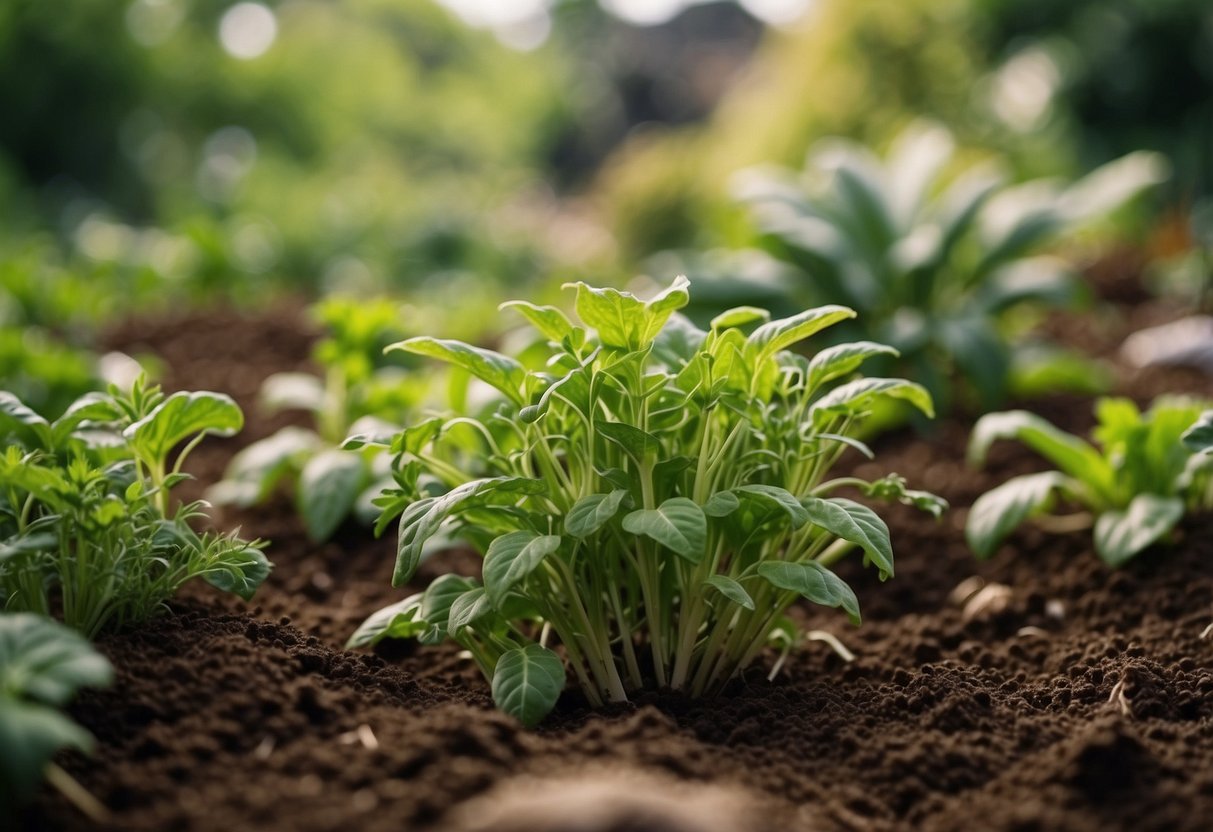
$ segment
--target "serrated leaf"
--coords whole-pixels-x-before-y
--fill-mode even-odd
[[[814,603],[833,608],[843,608],[852,624],[859,625],[861,621],[858,601],[853,591],[844,581],[827,568],[815,562],[798,563],[779,561],[768,561],[758,565],[757,573],[777,588],[795,592]]]
[[[522,390],[527,374],[522,365],[514,359],[488,349],[477,347],[458,341],[419,336],[386,347],[385,352],[399,350],[439,359],[462,368],[506,395],[510,400],[520,407],[524,405]]]
[[[316,543],[326,541],[348,515],[365,484],[367,473],[362,457],[352,452],[330,449],[310,458],[300,474],[297,502],[309,538]]]
[[[894,572],[893,554],[888,527],[876,513],[866,506],[845,498],[834,498],[826,499],[810,497],[802,501],[811,521],[816,525],[843,539],[859,545],[871,562],[877,566],[882,580],[892,576]]]
[[[705,580],[705,584],[714,588],[727,598],[748,610],[755,610],[754,601],[741,585],[733,579],[723,575],[713,575]]]
[[[553,709],[565,685],[565,673],[562,661],[553,651],[536,644],[527,645],[504,652],[497,661],[491,685],[493,700],[499,709],[516,718],[528,727],[536,725]]]
[[[585,538],[595,533],[618,513],[623,502],[629,494],[626,490],[618,489],[608,494],[592,494],[581,498],[574,504],[565,517],[564,523],[565,531],[570,535],[577,538]]]
[[[1094,528],[1095,549],[1100,558],[1110,566],[1118,567],[1151,545],[1159,541],[1173,529],[1184,516],[1184,502],[1178,497],[1164,497],[1152,494],[1140,494],[1133,498],[1126,510],[1105,511],[1097,517]]]
[[[624,517],[623,528],[628,532],[649,537],[693,563],[699,563],[703,557],[707,534],[707,522],[703,511],[696,503],[686,498],[676,497],[666,500],[657,509],[635,511]]]
[[[1015,477],[979,497],[971,508],[966,522],[965,535],[970,547],[978,557],[983,559],[992,556],[1003,539],[1031,515],[1046,508],[1051,501],[1055,492],[1069,481],[1061,472],[1050,471]]]
[[[243,415],[238,405],[226,394],[202,391],[174,393],[158,405],[147,416],[125,428],[124,435],[146,459],[164,460],[175,445],[185,439],[202,433],[219,436],[232,436],[243,427]]]
[[[540,535],[527,531],[514,531],[496,538],[490,545],[483,564],[483,575],[486,588],[495,606],[499,604],[506,594],[535,570],[545,558],[559,548],[562,538],[557,535]]]

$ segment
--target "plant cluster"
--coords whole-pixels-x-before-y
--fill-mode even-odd
[[[1057,306],[1074,301],[1076,286],[1067,264],[1040,251],[1045,244],[1112,209],[1162,177],[1162,163],[1151,153],[1134,154],[1097,170],[1067,188],[1039,180],[1009,187],[998,172],[979,166],[952,177],[954,141],[944,128],[920,123],[905,130],[894,143],[885,162],[858,144],[833,138],[814,145],[803,173],[751,170],[738,179],[737,195],[751,206],[754,218],[776,255],[803,271],[798,297],[806,303],[844,302],[861,314],[838,333],[847,338],[869,338],[896,347],[901,357],[885,362],[925,384],[943,409],[953,405],[957,393],[974,392],[983,410],[1001,403],[1017,375],[1088,386],[1093,373],[1083,364],[1074,372],[1074,358],[1052,363],[1050,353],[1024,351],[1023,332],[1014,332],[1012,310],[1029,303]],[[958,372],[966,386],[954,392],[952,379]]]
[[[856,594],[829,568],[853,548],[886,579],[894,573],[888,527],[871,508],[836,492],[909,502],[938,516],[945,504],[930,494],[910,490],[896,474],[874,482],[827,474],[846,448],[868,449],[853,436],[875,401],[893,397],[931,414],[931,398],[921,386],[899,378],[853,378],[864,360],[896,351],[872,342],[843,343],[806,358],[787,349],[856,314],[843,306],[824,306],[773,322],[762,309],[736,308],[719,315],[705,332],[675,313],[689,302],[688,283],[682,277],[647,303],[626,292],[575,284],[578,326],[555,307],[507,302],[541,334],[540,360],[532,368],[512,357],[456,341],[417,336],[394,347],[449,362],[495,390],[497,404],[475,414],[460,411],[415,422],[391,440],[395,486],[381,498],[380,530],[399,517],[394,585],[407,583],[434,538],[461,539],[484,554],[482,581],[450,574],[369,618],[349,641],[354,647],[386,638],[415,637],[428,644],[450,638],[468,650],[490,682],[500,708],[532,724],[552,708],[565,683],[565,661],[590,703],[619,702],[642,688],[667,686],[698,696],[716,692],[750,666],[771,642],[788,644],[797,628],[784,613],[799,598],[843,610],[855,624],[861,619]],[[558,639],[565,660],[549,646]]]
[[[31,797],[44,777],[87,812],[95,802],[64,772],[50,761],[56,752],[68,748],[88,752],[93,744],[90,735],[59,710],[82,687],[102,687],[111,684],[112,666],[78,633],[49,619],[29,613],[0,613],[0,822]]]
[[[193,448],[208,434],[229,436],[244,424],[240,409],[228,396],[207,392],[165,394],[140,378],[126,394],[113,385],[107,393],[87,394],[51,423],[9,393],[0,391],[0,436],[5,441],[0,463],[0,595],[7,609],[41,613],[60,612],[64,622],[90,638],[104,628],[147,620],[187,580],[200,576],[218,588],[249,598],[271,569],[258,543],[244,541],[237,536],[195,532],[189,521],[201,516],[203,503],[173,506],[170,489],[187,477],[181,467]]]
[[[1187,512],[1213,508],[1213,414],[1208,403],[1163,396],[1144,415],[1132,401],[1121,398],[1101,398],[1096,405],[1097,426],[1092,433],[1095,445],[1065,432],[1037,416],[1022,410],[988,414],[976,423],[968,452],[972,464],[982,464],[993,441],[1016,438],[1056,465],[1057,470],[1017,476],[980,497],[971,508],[966,525],[966,539],[979,558],[991,557],[1005,537],[1031,517],[1053,512],[1061,501],[1076,504],[1086,510],[1051,524],[1067,529],[1093,527],[1095,551],[1110,566],[1119,566],[1152,545],[1167,538]]]
[[[298,510],[311,540],[326,541],[359,504],[370,519],[376,513],[369,500],[392,482],[385,455],[372,445],[355,454],[339,448],[351,433],[392,433],[425,394],[427,381],[420,373],[405,373],[400,366],[381,366],[383,348],[399,337],[399,306],[386,300],[370,301],[332,297],[313,307],[313,315],[329,332],[317,345],[313,357],[323,371],[323,378],[307,373],[279,373],[266,378],[261,393],[261,404],[268,411],[297,410],[309,413],[315,422],[312,429],[289,426],[235,454],[222,481],[207,493],[213,502],[245,507],[265,502],[283,482],[293,486]]]

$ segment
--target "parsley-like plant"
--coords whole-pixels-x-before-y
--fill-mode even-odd
[[[394,584],[407,584],[432,537],[460,538],[484,553],[483,581],[447,574],[423,591],[375,614],[350,639],[354,647],[388,637],[416,637],[426,644],[452,638],[470,653],[489,680],[498,707],[530,724],[545,716],[564,687],[566,662],[590,704],[625,701],[636,690],[666,686],[696,696],[716,693],[756,660],[768,644],[794,644],[785,612],[799,598],[843,610],[856,625],[861,618],[855,592],[829,568],[855,548],[885,579],[894,573],[888,527],[872,509],[837,492],[905,501],[938,515],[944,503],[930,494],[908,490],[895,474],[872,483],[852,477],[827,478],[831,467],[848,446],[867,451],[852,435],[878,399],[894,397],[931,413],[931,399],[923,387],[903,379],[853,378],[864,359],[894,352],[871,341],[838,345],[808,358],[787,349],[856,313],[842,306],[825,306],[774,322],[759,308],[737,308],[721,314],[705,332],[674,312],[689,303],[688,282],[681,278],[646,303],[629,293],[574,284],[579,326],[554,307],[512,301],[503,306],[522,315],[542,336],[543,361],[532,368],[512,357],[455,341],[417,336],[395,347],[450,362],[496,390],[497,405],[474,415],[458,412],[415,423],[392,440],[396,486],[381,498],[380,528],[400,518]]]
[[[1131,400],[1105,397],[1096,403],[1097,426],[1092,433],[1095,445],[1059,429],[1031,412],[1016,411],[988,414],[975,425],[968,453],[972,464],[982,464],[995,440],[1017,439],[1056,465],[1058,470],[1017,476],[981,496],[969,510],[965,537],[978,557],[989,558],[1008,534],[1031,517],[1050,514],[1061,498],[1086,510],[1063,518],[1042,519],[1045,524],[1066,529],[1093,527],[1095,552],[1110,566],[1119,566],[1169,535],[1186,513],[1213,507],[1213,414],[1206,403],[1164,396],[1143,414]]]
[[[246,542],[234,534],[197,533],[188,522],[202,515],[203,503],[174,506],[169,491],[188,476],[180,469],[191,450],[208,434],[231,436],[244,424],[240,409],[228,396],[207,392],[179,392],[168,396],[139,379],[128,394],[114,388],[82,397],[57,420],[50,423],[8,392],[0,392],[0,431],[5,447],[0,459],[0,595],[6,608],[49,615],[58,609],[66,623],[90,638],[105,628],[145,621],[187,580],[200,576],[218,588],[249,598],[271,569],[258,543]]]

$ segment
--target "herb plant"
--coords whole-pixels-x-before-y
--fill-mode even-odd
[[[705,332],[674,312],[689,303],[688,282],[681,278],[646,303],[629,293],[574,284],[579,326],[556,308],[517,301],[503,304],[539,330],[544,360],[534,369],[507,355],[455,341],[417,336],[393,347],[451,363],[496,390],[498,405],[479,417],[457,412],[416,422],[391,440],[396,485],[380,499],[379,529],[400,518],[394,585],[407,584],[432,538],[462,539],[484,554],[482,580],[446,574],[420,593],[371,615],[349,641],[355,647],[385,638],[415,637],[428,644],[450,638],[468,650],[490,682],[497,706],[531,724],[551,710],[565,683],[565,662],[591,705],[623,701],[636,690],[666,686],[698,696],[717,692],[754,662],[769,643],[790,644],[787,610],[798,598],[841,609],[858,625],[861,615],[854,591],[829,568],[854,548],[887,579],[894,571],[888,527],[871,508],[835,493],[848,488],[868,497],[902,500],[938,515],[944,503],[931,495],[909,490],[895,474],[872,483],[851,477],[826,479],[830,468],[848,446],[868,450],[852,436],[876,400],[892,397],[931,413],[930,395],[918,384],[895,378],[851,378],[864,360],[894,351],[871,341],[839,345],[806,358],[787,349],[856,313],[842,306],[825,306],[774,322],[759,308],[737,308],[721,314]],[[564,659],[549,646],[555,636]]]
[[[320,302],[312,312],[330,333],[317,344],[313,357],[323,370],[323,378],[307,373],[280,373],[269,377],[262,387],[261,403],[268,411],[299,410],[312,414],[315,428],[287,427],[247,447],[233,457],[224,479],[207,494],[216,503],[246,507],[266,501],[283,481],[293,484],[297,506],[310,539],[326,541],[357,505],[365,504],[391,481],[384,456],[371,446],[356,454],[338,449],[350,433],[391,433],[424,393],[424,380],[397,367],[376,367],[376,361],[385,346],[400,336],[397,305],[386,301],[353,300],[336,297]]]
[[[1144,415],[1130,399],[1104,397],[1096,403],[1097,426],[1093,432],[1094,445],[1059,429],[1038,416],[1021,410],[989,414],[975,424],[968,453],[972,463],[982,464],[993,441],[1016,438],[1058,466],[1056,470],[1015,477],[980,497],[971,508],[966,525],[967,541],[979,558],[990,557],[1008,534],[1032,516],[1054,512],[1060,498],[1086,508],[1085,512],[1063,519],[1062,528],[1093,526],[1095,551],[1109,566],[1119,566],[1169,535],[1187,512],[1213,508],[1213,429],[1213,414],[1205,403],[1165,396],[1156,401]]]
[[[107,394],[87,394],[51,423],[6,392],[0,392],[0,433],[5,445],[0,461],[0,594],[7,609],[49,614],[58,608],[66,624],[91,637],[105,627],[118,627],[148,619],[188,579],[200,576],[218,588],[249,598],[271,569],[258,543],[245,542],[234,534],[196,533],[188,522],[201,516],[203,503],[173,506],[170,490],[188,476],[181,471],[186,457],[207,434],[233,435],[244,423],[240,408],[228,396],[207,392],[164,394],[140,378],[127,394],[112,386]]]
[[[110,685],[113,671],[108,661],[77,633],[49,619],[29,613],[0,613],[0,821],[13,819],[6,816],[31,797],[44,777],[89,814],[96,815],[96,801],[50,760],[57,751],[70,748],[88,752],[93,744],[89,734],[58,710],[82,687],[100,687]]]
[[[995,170],[979,166],[952,178],[954,144],[942,127],[921,125],[910,126],[895,142],[885,162],[860,145],[840,140],[825,140],[814,146],[803,174],[779,171],[751,171],[739,179],[737,195],[751,206],[756,223],[776,254],[803,272],[799,297],[809,303],[846,303],[861,314],[838,332],[844,338],[868,338],[898,348],[899,359],[884,358],[885,368],[896,366],[923,382],[943,409],[954,404],[952,376],[958,372],[985,410],[1000,404],[1018,374],[1090,386],[1092,372],[1072,372],[1073,358],[1048,371],[1040,369],[1057,351],[1027,353],[1018,347],[1023,333],[1012,333],[1014,309],[1030,302],[1055,307],[1075,300],[1076,284],[1066,263],[1040,252],[1045,244],[1108,212],[1161,177],[1161,163],[1153,154],[1135,154],[1103,167],[1068,188],[1037,180],[1008,188]]]

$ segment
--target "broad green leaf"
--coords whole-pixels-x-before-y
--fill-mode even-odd
[[[5,391],[0,391],[0,418],[7,422],[10,427],[28,431],[36,438],[43,449],[50,450],[53,446],[53,441],[51,429],[49,422],[24,404],[12,393]]]
[[[567,513],[564,522],[565,532],[576,538],[585,538],[595,533],[617,514],[628,492],[618,488],[609,494],[593,494],[580,498]]]
[[[345,646],[349,649],[372,645],[385,638],[411,638],[421,635],[428,627],[419,615],[424,593],[418,593],[381,609],[369,616],[350,637]]]
[[[425,542],[437,532],[447,518],[459,508],[471,505],[480,505],[486,500],[499,495],[516,498],[521,496],[545,493],[548,486],[541,480],[519,477],[498,477],[471,481],[455,488],[440,497],[422,499],[407,507],[400,517],[396,563],[393,578],[393,585],[401,586],[411,578],[419,563]]]
[[[971,464],[982,464],[993,441],[1004,439],[1017,439],[1035,450],[1071,477],[1089,485],[1099,494],[1106,494],[1113,488],[1115,476],[1111,467],[1098,451],[1085,441],[1061,430],[1039,416],[1022,410],[988,414],[979,419],[973,429],[969,444],[968,455]]]
[[[809,364],[809,389],[814,390],[829,381],[849,375],[854,372],[869,358],[880,355],[885,355],[895,357],[899,355],[899,351],[890,346],[869,341],[850,342],[827,348],[814,355]]]
[[[522,300],[513,300],[500,304],[499,309],[513,309],[517,311],[546,338],[552,341],[559,342],[572,333],[574,328],[572,324],[562,311],[553,306],[539,306]]]
[[[554,707],[565,685],[565,673],[562,661],[554,652],[537,644],[529,644],[503,653],[496,663],[491,686],[493,699],[498,708],[530,727],[542,720]]]
[[[754,601],[741,585],[733,579],[723,575],[713,575],[705,580],[705,584],[714,588],[730,600],[748,610],[755,610]]]
[[[717,330],[739,327],[758,322],[767,322],[770,318],[770,311],[751,306],[741,306],[727,310],[713,318],[710,323],[710,329]]]
[[[704,505],[703,510],[706,515],[718,518],[727,516],[737,510],[740,506],[740,500],[733,491],[722,491],[712,495]]]
[[[297,505],[309,537],[314,542],[326,542],[349,513],[366,483],[367,471],[362,457],[356,453],[334,449],[329,449],[309,459],[300,475],[297,497]]]
[[[206,581],[220,590],[232,593],[246,601],[250,601],[257,589],[268,577],[272,566],[259,547],[251,545],[233,545],[228,538],[221,538],[218,542],[211,544],[219,547],[211,559],[203,576]]]
[[[0,779],[0,820],[5,819],[11,809],[33,797],[42,781],[47,764],[59,750],[70,748],[89,753],[93,746],[93,739],[86,731],[63,714],[48,706],[0,698]]]
[[[79,633],[53,620],[31,613],[0,613],[0,697],[27,698],[53,705],[64,705],[80,687],[99,687],[109,685],[112,679],[112,669],[108,661]]]
[[[469,578],[455,574],[446,574],[438,577],[429,585],[423,594],[418,617],[427,625],[426,630],[418,637],[422,643],[431,645],[441,643],[447,636],[447,626],[453,605],[459,597],[476,588],[476,582]]]
[[[825,499],[809,497],[802,501],[811,522],[837,536],[860,546],[869,560],[877,566],[883,581],[894,574],[893,554],[888,527],[876,513],[866,506],[845,498],[835,498]]]
[[[689,282],[680,275],[672,285],[648,302],[642,301],[632,294],[608,288],[602,289],[591,287],[582,282],[565,284],[566,288],[576,288],[575,308],[582,321],[597,330],[600,341],[605,346],[632,352],[644,349],[653,341],[673,312],[687,304],[689,297],[686,288]]]
[[[302,410],[318,413],[324,410],[326,395],[323,381],[315,375],[298,372],[285,372],[271,375],[263,383],[258,397],[261,406],[272,412],[284,410]]]
[[[812,411],[816,414],[825,414],[835,409],[842,409],[852,412],[865,410],[870,407],[875,400],[883,398],[899,399],[906,401],[928,416],[934,416],[934,409],[930,394],[921,385],[901,379],[891,378],[863,378],[842,385],[830,391],[813,404]]]
[[[856,312],[848,307],[836,305],[827,305],[802,312],[792,317],[771,321],[759,327],[748,337],[747,342],[750,347],[762,353],[770,355],[785,349],[840,321],[856,317]]]
[[[965,535],[970,547],[978,557],[984,559],[992,556],[1004,538],[1033,514],[1046,509],[1051,502],[1055,491],[1066,486],[1069,481],[1061,472],[1050,471],[1015,477],[979,497],[971,508],[966,522]]]
[[[1097,517],[1094,528],[1094,539],[1096,552],[1109,566],[1118,567],[1167,535],[1184,515],[1184,503],[1179,497],[1164,497],[1152,494],[1140,494],[1133,498],[1126,510],[1105,511]]]
[[[815,603],[832,608],[842,608],[853,624],[860,625],[861,619],[857,598],[849,586],[829,569],[815,562],[800,563],[780,561],[768,561],[760,564],[757,569],[759,575],[777,588],[795,592]]]
[[[52,434],[54,446],[59,448],[70,435],[83,423],[111,423],[121,420],[124,414],[109,395],[97,392],[87,394],[76,400],[52,426]]]
[[[243,415],[238,405],[228,395],[204,391],[174,393],[152,410],[148,415],[126,428],[124,435],[144,458],[151,460],[164,460],[175,445],[185,439],[203,433],[219,436],[232,436],[243,427]]]
[[[208,490],[208,498],[216,503],[247,507],[266,499],[281,479],[292,467],[298,459],[307,455],[322,444],[318,436],[311,431],[289,425],[267,438],[255,442],[237,453],[232,459],[225,474],[225,479]]]
[[[649,458],[659,453],[661,449],[661,442],[657,437],[626,423],[597,421],[595,425],[596,432],[621,447],[638,462],[643,463]]]
[[[688,498],[676,497],[665,501],[656,509],[635,511],[625,516],[622,526],[626,531],[651,538],[693,563],[699,563],[703,558],[707,532],[707,523],[703,510]]]
[[[503,393],[518,406],[524,406],[522,388],[526,380],[526,371],[521,364],[514,359],[490,350],[473,346],[459,341],[438,339],[425,336],[419,336],[394,344],[386,348],[385,352],[399,350],[439,359],[462,368]]]
[[[472,625],[494,610],[484,587],[475,587],[458,596],[450,606],[447,629],[452,638],[458,639],[463,630]]]
[[[1213,410],[1205,410],[1197,421],[1188,428],[1182,436],[1182,442],[1192,453],[1213,453]]]
[[[542,563],[543,559],[557,550],[562,542],[559,535],[538,535],[529,531],[514,531],[496,538],[489,547],[483,565],[483,574],[486,589],[495,606],[499,604],[508,592],[527,577]]]
[[[759,484],[741,486],[732,490],[736,493],[782,510],[788,514],[791,519],[793,528],[799,528],[809,521],[809,514],[799,500],[785,489],[775,486]]]

